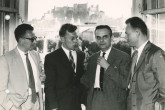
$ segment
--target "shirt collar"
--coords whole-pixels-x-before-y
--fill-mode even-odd
[[[71,51],[73,54],[77,52],[73,50],[70,50],[66,49],[63,45],[61,46],[62,48],[66,54],[69,59],[69,52]]]
[[[139,53],[140,51],[140,54],[143,50],[148,41],[148,40],[144,43],[137,49]]]
[[[138,55],[137,62],[138,62],[144,48],[148,41],[148,40],[140,46],[137,50],[138,51]]]
[[[21,56],[25,56],[25,52],[22,51],[22,49],[21,51],[17,45],[17,49]],[[28,51],[27,53],[29,53]]]
[[[62,48],[67,55],[68,57],[69,53],[69,50],[67,49],[62,45]]]
[[[110,46],[110,47],[106,52],[105,50],[106,55],[105,53],[105,59],[107,59],[110,52],[112,48],[112,46]],[[100,56],[102,56],[104,52],[101,51]]]

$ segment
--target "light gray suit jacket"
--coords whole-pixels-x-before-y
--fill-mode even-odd
[[[165,75],[165,52],[161,49],[155,45],[150,42],[148,42],[144,48],[137,64],[136,69],[135,67],[135,72],[132,77],[130,90],[129,95],[127,100],[128,100],[127,110],[159,110],[157,109],[156,108],[155,103],[158,102],[162,108],[161,110],[164,110],[165,108],[165,79],[164,81]]]
[[[1,56],[0,57],[0,110],[9,110],[13,105],[17,107],[21,106],[27,99],[29,94],[28,89],[28,83],[25,68],[22,60],[17,48],[16,48]],[[43,103],[42,98],[41,83],[39,78],[41,71],[41,61],[38,53],[34,51],[31,51],[29,52],[36,65],[37,68],[38,82],[37,88],[39,89],[39,96],[40,106],[41,110],[43,110]]]

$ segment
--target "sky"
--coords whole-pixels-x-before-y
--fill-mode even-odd
[[[131,4],[132,6],[131,0],[29,0],[29,6],[28,15],[28,19],[29,21],[33,19],[39,19],[48,11],[52,9],[56,6],[57,7],[69,6],[73,6],[73,4],[80,3],[88,3],[88,6],[93,5],[99,5],[99,9],[100,11],[104,11],[106,15],[113,18],[117,18],[123,16],[127,18],[128,17],[130,17],[131,11]]]

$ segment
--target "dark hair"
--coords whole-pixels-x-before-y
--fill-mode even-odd
[[[14,32],[16,41],[18,42],[21,37],[22,39],[23,34],[24,36],[27,30],[33,31],[35,29],[29,24],[20,24],[22,25],[18,25]]]
[[[60,37],[64,37],[67,31],[72,33],[73,32],[77,29],[77,26],[67,23],[65,24],[63,24],[60,29],[59,33]]]
[[[95,30],[96,33],[96,30],[101,29],[108,29],[110,33],[110,36],[112,36],[112,32],[111,28],[107,25],[100,25],[96,27]]]
[[[132,17],[128,19],[127,19],[125,23],[127,24],[130,23],[130,24],[132,27],[132,28],[136,29],[136,28],[140,29],[143,34],[146,35],[147,35],[147,31],[148,31],[147,27],[145,23],[141,18],[137,17]]]

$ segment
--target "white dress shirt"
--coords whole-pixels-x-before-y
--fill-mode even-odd
[[[71,54],[72,54],[74,60],[75,66],[75,70],[74,70],[76,74],[77,61],[77,56],[76,51],[71,50]],[[70,50],[66,49],[62,44],[62,48],[67,56],[70,61],[69,52]]]
[[[97,65],[96,71],[95,80],[94,88],[100,88],[100,65]],[[111,46],[105,53],[106,53],[104,56],[104,57],[107,61],[107,59],[111,50]],[[104,55],[103,54],[102,50],[100,53],[100,56]]]
[[[38,82],[37,78],[38,80],[37,76],[38,78],[37,71],[37,67],[30,54],[29,53],[28,51],[28,55],[32,68],[33,73],[35,84],[35,88],[37,93],[39,90],[40,89],[36,87],[38,87],[37,84],[38,86]],[[28,83],[29,85],[29,76],[27,66],[25,53],[22,51],[17,47],[17,49],[20,55],[24,65],[26,73]],[[32,93],[31,89],[29,87],[29,95],[33,94]]]

